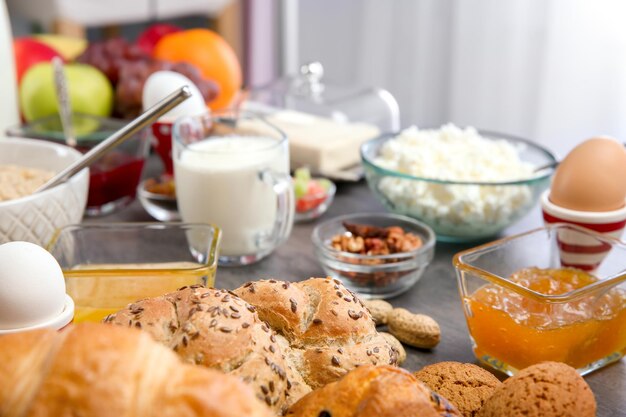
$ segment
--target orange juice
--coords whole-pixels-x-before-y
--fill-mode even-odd
[[[609,361],[618,359],[626,353],[626,293],[623,289],[613,288],[602,293],[593,293],[559,303],[536,299],[493,284],[486,284],[464,299],[471,313],[467,315],[468,326],[474,342],[476,356],[490,362],[496,361],[496,367],[509,366],[518,369],[546,360],[564,362],[576,368],[583,368],[597,361],[604,360]],[[561,295],[597,282],[597,278],[585,272],[571,268],[557,269],[525,268],[513,274],[510,280],[524,287],[545,295]]]
[[[73,299],[76,304],[74,322],[91,321],[100,321],[109,314],[113,313],[140,299],[158,296],[174,291],[180,287],[197,284],[213,286],[215,277],[215,266],[204,265],[191,262],[170,262],[166,263],[134,264],[100,264],[80,265],[68,270],[64,270],[67,292]]]

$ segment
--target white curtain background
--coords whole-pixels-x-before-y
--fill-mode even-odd
[[[402,125],[435,126],[448,122],[518,135],[542,143],[562,156],[579,142],[594,135],[607,134],[626,141],[626,1],[618,0],[345,0],[301,0],[299,4],[299,53],[301,62],[319,59],[325,66],[327,77],[337,82],[380,86],[391,91],[400,104]]]

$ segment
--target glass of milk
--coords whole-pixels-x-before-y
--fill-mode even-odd
[[[292,182],[289,173],[289,154],[287,137],[280,130],[254,114],[245,112],[224,112],[178,119],[173,126],[173,152],[175,185],[179,211],[183,221],[195,223],[199,222],[217,225],[223,230],[219,261],[220,265],[243,265],[255,262],[268,255],[288,238],[293,224],[294,214],[294,199]]]

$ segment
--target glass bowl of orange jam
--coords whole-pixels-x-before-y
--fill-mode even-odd
[[[555,224],[456,253],[453,262],[457,271],[458,286],[474,352],[479,361],[510,375],[530,365],[544,361],[566,362],[583,375],[622,358],[626,352],[626,243],[616,238],[573,225]]]

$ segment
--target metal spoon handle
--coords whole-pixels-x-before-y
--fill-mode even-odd
[[[55,87],[61,123],[67,146],[76,147],[76,142],[72,120],[71,103],[68,90],[68,85],[61,58],[56,57],[52,60],[54,71],[54,75]]]
[[[88,152],[84,154],[82,158],[73,163],[53,177],[35,192],[40,192],[46,190],[63,182],[84,168],[89,166],[109,150],[123,142],[161,116],[191,96],[190,90],[187,85],[172,93],[137,117],[128,124],[107,138]]]

